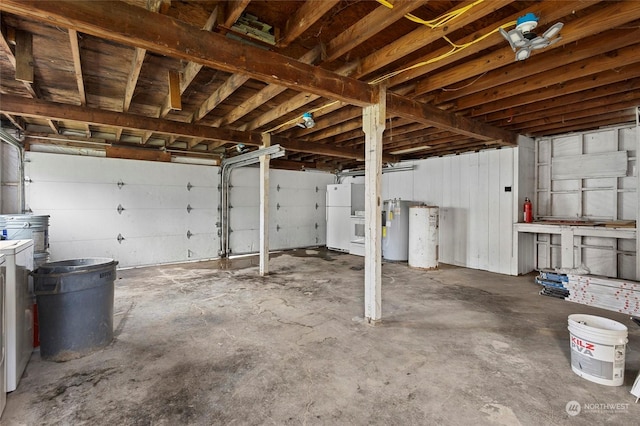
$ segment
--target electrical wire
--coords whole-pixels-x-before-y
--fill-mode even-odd
[[[485,39],[498,31],[502,28],[510,27],[516,25],[516,21],[511,21],[500,26],[488,33],[472,41],[460,45],[453,42],[445,35],[442,37],[453,47],[450,51],[431,59],[417,63],[408,67],[386,74],[369,82],[369,84],[377,84],[393,77],[407,71],[428,65],[446,58],[468,47]],[[440,27],[467,12],[474,6],[483,2],[485,0],[476,0],[475,2],[454,11],[448,12],[435,19],[429,21],[423,20],[411,14],[406,14],[405,18],[417,23],[428,26],[433,29]],[[391,9],[394,7],[388,0],[376,0],[381,4]]]
[[[456,10],[448,12],[432,20],[424,20],[410,13],[404,15],[405,18],[419,24],[425,25],[431,28],[437,28],[445,25],[454,19],[462,15],[467,12],[472,8],[477,5],[483,2],[485,0],[476,0],[476,1],[468,5]],[[385,6],[390,9],[393,9],[393,4],[386,0],[376,0],[381,4]]]
[[[445,35],[441,36],[453,47],[447,52],[438,56],[395,71],[369,81],[368,84],[373,85],[377,84],[410,70],[425,66],[444,59],[470,46],[483,40],[502,29],[516,25],[516,21],[511,21],[496,28],[492,31],[472,41],[462,44],[457,44],[453,42]],[[417,23],[435,29],[444,26],[452,20],[462,15],[475,6],[483,2],[485,0],[477,0],[457,10],[448,12],[432,20],[424,20],[410,13],[405,15],[405,18]],[[299,121],[301,117],[297,117],[266,131],[268,133],[274,132],[284,127],[295,123]],[[313,113],[324,109],[334,105],[340,101],[334,101],[329,103],[305,112]],[[393,4],[386,0],[377,0],[378,3],[390,9],[393,9]]]
[[[292,119],[264,132],[267,133],[271,133],[276,131],[286,126],[296,123],[300,121],[301,117],[297,117],[293,119]],[[310,110],[307,110],[306,113],[310,113],[312,114],[316,112],[320,111],[336,104],[340,102],[341,101],[332,101],[332,102],[320,106]]]

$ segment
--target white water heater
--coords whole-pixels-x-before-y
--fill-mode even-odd
[[[412,201],[396,199],[384,201],[383,208],[382,251],[383,259],[391,261],[407,261],[408,257],[409,245],[408,241],[409,233],[409,206],[416,204]]]
[[[438,268],[439,222],[439,209],[435,206],[412,206],[409,210],[409,249],[408,262],[409,266],[417,268],[430,269]]]

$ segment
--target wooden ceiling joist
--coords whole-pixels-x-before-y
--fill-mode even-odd
[[[568,75],[575,79],[634,64],[638,61],[638,52],[639,46],[635,44],[624,48],[594,56],[590,58],[560,66],[555,69],[528,79],[523,79],[512,83],[497,87],[490,91],[478,93],[456,100],[457,109],[465,110],[504,98],[521,96],[529,92],[543,90],[552,85],[559,84],[565,81]]]
[[[632,1],[630,2],[617,2],[587,16],[568,23],[562,30],[562,41],[548,47],[543,51],[546,53],[572,42],[579,42],[587,37],[633,21],[640,18],[640,2]],[[513,64],[514,55],[508,44],[505,47],[467,62],[462,66],[441,73],[429,75],[429,77],[418,84],[415,90],[415,95],[421,95],[442,88],[450,87],[468,79],[472,79],[489,71]]]
[[[229,72],[238,72],[266,82],[279,84],[331,99],[340,100],[359,106],[374,104],[379,89],[360,81],[274,53],[228,39],[218,34],[202,31],[175,19],[126,4],[100,1],[94,2],[54,1],[50,2],[3,0],[0,9],[105,38],[138,48],[158,51],[164,54],[196,62]],[[408,114],[422,122],[429,121],[431,125],[445,125],[449,130],[452,122],[459,126],[458,133],[465,135],[472,133],[474,137],[485,140],[500,139],[509,144],[515,143],[515,136],[508,132],[466,119],[462,120],[454,115],[435,108],[431,109],[426,105],[421,105],[396,95],[390,94],[394,98],[387,110],[399,115]],[[457,23],[471,18],[463,17],[452,21]],[[479,10],[488,7],[482,4],[473,8]],[[496,1],[490,8],[493,9],[503,2]],[[475,134],[476,130],[489,131],[485,133]],[[402,111],[393,111],[396,104]],[[433,113],[433,117],[426,115]]]
[[[177,137],[198,138],[229,143],[241,143],[253,146],[263,146],[263,137],[261,133],[255,132],[244,132],[228,129],[214,128],[197,124],[185,123],[150,117],[145,117],[128,113],[103,110],[42,101],[13,96],[3,96],[0,106],[0,112],[28,117],[47,117],[51,120],[66,120],[90,123],[96,125],[111,126],[125,129],[140,130]],[[290,140],[279,137],[272,137],[272,143],[279,143],[287,150],[354,159],[360,161],[364,160],[364,152],[360,150],[333,147],[320,144],[316,144]],[[388,162],[396,162],[398,157],[387,155],[383,159]]]
[[[431,105],[425,104],[387,92],[387,109],[392,111],[397,115],[417,121],[425,124],[483,140],[499,140],[506,145],[517,145],[517,134],[490,125],[479,121],[471,120],[465,117],[449,113]]]
[[[323,97],[334,98],[361,106],[374,103],[376,90],[364,82],[337,75],[330,71],[299,62],[288,57],[229,39],[219,34],[202,31],[181,21],[121,2],[102,1],[80,2],[67,0],[43,2],[39,1],[3,0],[0,4],[0,10],[65,27],[127,45],[190,61],[198,62],[206,66],[232,73],[239,72],[262,81],[278,84],[301,91],[306,91]]]
[[[278,47],[286,47],[293,41],[303,33],[339,2],[339,0],[325,0],[321,1],[305,1],[300,8],[288,19],[284,29],[281,33],[281,38],[277,42]]]
[[[562,1],[537,4],[533,7],[517,12],[502,20],[462,38],[457,40],[451,40],[457,45],[469,45],[453,55],[446,56],[452,50],[449,45],[431,52],[411,62],[408,67],[422,62],[425,65],[408,70],[393,77],[388,81],[389,87],[394,87],[428,74],[440,68],[468,57],[498,44],[502,46],[505,42],[504,38],[497,34],[483,39],[481,38],[499,26],[514,21],[525,13],[535,13],[542,18],[538,25],[545,25],[553,22],[570,13],[574,13],[588,6],[588,2],[580,1]],[[433,58],[441,58],[435,62]]]
[[[81,57],[77,31],[70,29],[68,30],[73,60],[75,77],[78,89],[78,93],[81,106],[86,106],[87,103],[81,62]]]

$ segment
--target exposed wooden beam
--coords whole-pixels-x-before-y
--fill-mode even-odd
[[[141,144],[144,145],[148,142],[151,137],[153,133],[152,131],[145,131],[142,136],[141,139]]]
[[[481,37],[493,31],[496,27],[513,21],[528,12],[534,13],[540,17],[539,26],[550,24],[563,17],[587,7],[593,3],[581,1],[563,1],[561,2],[540,2],[529,8],[517,12],[503,19],[499,22],[493,22],[488,26],[469,35],[453,42],[458,45],[465,45],[470,42],[474,43],[450,56],[445,56],[452,50],[450,45],[431,52],[403,66],[410,66],[419,63],[432,62],[404,72],[387,80],[389,87],[394,87],[434,71],[449,64],[463,59],[495,45],[505,43],[504,38],[499,33],[479,41]],[[441,58],[435,62],[434,58]]]
[[[559,64],[568,64],[580,61],[591,61],[593,57],[638,43],[640,36],[640,29],[634,30],[611,30],[583,40],[581,44],[565,49],[559,49],[546,56],[541,56],[534,61],[523,66],[519,63],[513,63],[500,69],[498,73],[487,75],[467,86],[453,91],[447,91],[437,94],[433,103],[437,104],[444,103],[480,92],[486,93],[491,89],[497,87],[504,87],[509,83],[530,80],[532,75],[536,75],[535,80],[547,80],[541,75],[553,75],[558,76],[557,68]],[[573,74],[569,74],[573,80],[578,77]],[[567,75],[563,75],[565,82]]]
[[[146,53],[146,49],[136,47],[132,58],[130,71],[127,80],[124,97],[122,110],[126,113],[129,109],[138,80],[139,76],[144,60]]]
[[[170,153],[157,150],[134,148],[115,146],[107,146],[105,149],[107,158],[117,158],[132,159],[154,161],[162,161],[167,162],[171,161],[171,155]]]
[[[482,116],[484,120],[490,122],[511,117],[520,114],[525,114],[529,111],[535,111],[536,105],[541,109],[547,108],[551,105],[559,105],[565,96],[580,95],[586,91],[601,90],[595,86],[605,86],[615,84],[621,85],[623,91],[628,89],[627,80],[633,80],[636,76],[640,76],[640,62],[618,69],[611,69],[592,75],[550,86],[545,89],[520,94],[516,96],[482,104],[471,109],[470,113],[472,117]],[[634,89],[633,84],[630,89]],[[509,105],[507,109],[504,105]]]
[[[22,118],[18,116],[14,116],[10,114],[4,113],[3,115],[18,129],[24,132],[26,131],[27,127],[26,122]]]
[[[640,99],[640,79],[636,79],[627,83],[625,88],[620,87],[617,92],[609,88],[605,94],[592,98],[584,92],[564,97],[562,104],[556,106],[548,105],[547,108],[539,108],[535,111],[511,117],[503,123],[506,128],[521,128],[517,125],[525,124],[527,126],[536,120],[545,120],[548,122],[558,117],[565,118],[569,116],[578,117],[581,111],[585,111],[587,115],[598,116],[603,113],[615,111],[621,104],[630,101],[638,103]],[[629,107],[625,104],[622,109]]]
[[[612,114],[619,113],[628,114],[633,107],[640,104],[640,92],[630,92],[623,95],[613,95],[607,102],[603,102],[599,105],[585,105],[584,107],[576,106],[572,109],[570,106],[551,109],[548,114],[539,114],[533,117],[529,120],[526,116],[509,127],[516,129],[525,129],[528,131],[536,131],[530,129],[535,129],[546,126],[553,123],[564,123],[579,120],[586,120],[585,124],[590,120],[598,119],[607,114]]]
[[[264,88],[228,113],[223,117],[214,121],[213,126],[218,127],[232,123],[254,110],[279,94],[289,89],[287,87],[276,84],[269,84]],[[312,64],[320,57],[322,50],[322,45],[317,45],[316,47],[303,55],[299,60],[304,63]]]
[[[300,6],[298,10],[288,19],[284,29],[281,34],[281,38],[277,42],[278,47],[282,48],[287,46],[303,33],[339,2],[339,0],[325,0],[321,1],[311,1],[299,2]]]
[[[404,36],[376,51],[361,61],[361,68],[358,74],[359,77],[367,75],[388,65],[419,49],[423,48],[449,34],[472,23],[481,18],[494,12],[504,6],[514,1],[512,0],[493,0],[484,2],[474,6],[471,10],[451,21],[445,26],[434,29],[426,26],[422,26]],[[468,0],[461,3],[453,2],[453,6],[452,11],[459,9],[474,2],[474,0]]]
[[[70,29],[68,30],[74,66],[74,71],[81,105],[84,106],[87,104],[83,76],[81,61],[81,57],[77,31]]]
[[[400,116],[411,119],[425,124],[483,140],[498,140],[507,145],[517,145],[517,134],[484,123],[446,112],[438,108],[399,96],[389,92],[387,94],[387,109]]]
[[[370,13],[359,20],[353,25],[332,39],[327,46],[327,56],[324,62],[332,62],[373,36],[379,33],[382,29],[391,25],[422,5],[429,0],[396,0],[393,4],[393,8],[390,9],[385,6],[379,6]]]
[[[204,65],[194,62],[188,62],[180,75],[180,84],[179,91],[181,96],[186,90],[195,78]],[[216,5],[202,29],[204,31],[210,31],[215,27],[219,14],[220,6]],[[171,104],[170,94],[168,94],[162,106],[160,116],[164,117],[171,111],[170,102]]]
[[[247,81],[250,80],[248,76],[241,74],[233,74],[212,94],[199,106],[194,114],[193,121],[196,122],[203,118],[217,106],[232,94]]]
[[[572,80],[614,69],[638,63],[638,45],[632,45],[613,52],[609,52],[557,67],[544,73],[540,73],[534,78],[520,80],[501,86],[496,87],[492,90],[478,93],[456,100],[456,107],[460,110],[468,109],[501,99],[518,96],[534,91],[543,90],[547,87],[565,82],[570,75]]]
[[[367,84],[323,69],[299,62],[288,57],[229,39],[219,34],[201,31],[188,24],[173,18],[148,11],[142,8],[119,2],[101,1],[83,2],[69,1],[2,0],[0,10],[75,30],[142,49],[146,49],[170,56],[200,63],[206,66],[233,73],[239,72],[262,81],[278,84],[332,99],[342,100],[360,106],[371,104],[376,91]]]
[[[94,125],[109,126],[133,130],[142,130],[160,134],[202,138],[234,143],[242,143],[255,146],[261,145],[261,135],[257,133],[243,132],[227,129],[218,129],[207,126],[198,125],[136,115],[127,113],[89,108],[6,95],[0,104],[0,111],[11,114],[16,114],[28,117],[44,117],[55,120],[66,120],[90,123]]]
[[[572,42],[580,41],[587,37],[627,23],[640,18],[640,2],[630,1],[632,2],[616,2],[590,14],[567,23],[563,28],[561,41],[542,50],[538,54],[549,54],[553,50]],[[432,74],[416,86],[415,95],[420,95],[470,79],[481,74],[513,63],[514,57],[511,49],[508,45],[503,48],[466,62],[464,65],[450,69],[442,73]]]
[[[5,53],[10,63],[13,67],[15,72],[16,63],[16,59],[13,51],[6,37],[5,31],[5,27],[3,24],[2,31],[0,37],[0,47]],[[35,83],[31,83],[26,81],[23,81],[24,86],[32,98],[40,98],[40,92]]]
[[[50,128],[52,129],[55,134],[60,134],[61,132],[59,125],[55,121],[51,119],[47,119],[47,123]]]
[[[4,20],[0,19],[1,26],[0,29],[0,48],[5,54],[11,65],[15,70],[16,64],[15,55],[7,37],[7,33],[8,27],[4,24]]]
[[[616,112],[603,115],[605,116],[594,118],[594,117],[561,123],[548,124],[531,130],[530,134],[536,137],[541,136],[545,136],[575,131],[583,131],[586,129],[596,129],[603,126],[616,125],[623,123],[631,123],[635,122],[635,113],[631,108],[626,112]]]
[[[222,24],[225,27],[230,28],[237,20],[242,14],[250,2],[250,0],[229,0],[225,2],[226,6],[224,20]]]
[[[168,73],[169,99],[169,108],[172,110],[181,110],[182,108],[181,100],[180,83],[180,75],[177,71],[171,70]]]
[[[16,30],[15,64],[15,79],[27,83],[34,83],[34,62],[33,53],[32,34],[28,32],[20,30]]]
[[[46,117],[50,119],[84,122],[97,125],[144,131],[189,138],[199,138],[226,143],[242,143],[253,146],[262,146],[262,134],[255,132],[244,132],[228,129],[215,128],[208,126],[173,121],[157,118],[140,116],[128,113],[102,110],[57,103],[7,95],[2,98],[0,106],[0,112],[20,115],[28,117]],[[364,157],[364,151],[360,150],[333,147],[324,145],[291,140],[279,137],[272,137],[272,144],[280,143],[287,150],[344,158],[349,158],[362,161]],[[385,155],[384,161],[394,162],[398,160],[395,156]]]

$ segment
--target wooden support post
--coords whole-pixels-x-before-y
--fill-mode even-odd
[[[261,277],[269,274],[269,177],[270,155],[262,155],[260,158],[260,248],[259,269]],[[263,147],[266,148],[271,145],[271,135],[266,132],[263,136]]]
[[[370,323],[381,320],[381,282],[382,278],[381,263],[382,230],[381,217],[381,185],[383,141],[383,132],[385,127],[386,109],[386,90],[380,86],[378,103],[363,108],[363,128],[365,135],[365,260],[364,264],[365,276],[365,319]]]
[[[34,83],[34,70],[32,46],[32,34],[25,31],[17,30],[16,33],[16,46],[15,53],[16,69],[15,76],[16,80],[22,81],[28,83]]]

